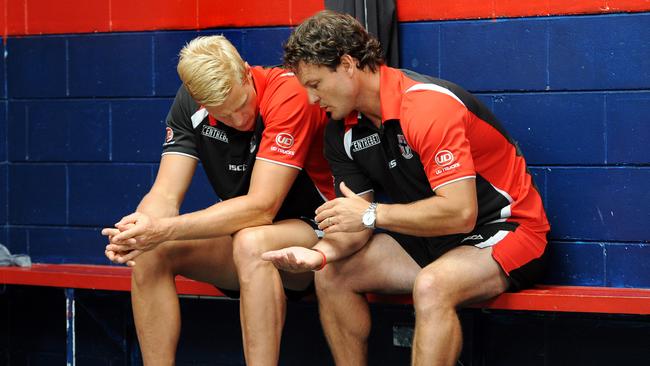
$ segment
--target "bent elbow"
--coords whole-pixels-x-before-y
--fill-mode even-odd
[[[271,225],[275,219],[276,213],[277,210],[270,208],[268,209],[261,209],[258,214],[256,219],[260,221],[260,225]]]
[[[469,207],[462,210],[461,211],[458,216],[458,226],[462,233],[468,233],[472,231],[475,227],[477,222],[478,210],[476,206],[472,206],[474,207]]]
[[[267,225],[272,224],[279,209],[276,204],[266,202],[262,200],[257,200],[251,208],[249,214],[256,226]]]

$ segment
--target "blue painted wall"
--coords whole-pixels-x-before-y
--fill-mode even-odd
[[[281,62],[281,44],[288,36],[290,29],[286,27],[271,28],[231,29],[200,31],[13,37],[7,40],[7,85],[9,100],[0,102],[0,180],[3,184],[0,199],[0,242],[7,243],[12,252],[31,254],[33,262],[109,264],[103,255],[104,241],[99,233],[101,227],[108,226],[134,210],[142,196],[148,191],[156,175],[164,133],[164,121],[180,82],[175,70],[178,50],[188,41],[199,35],[225,34],[251,64],[273,65]],[[198,169],[182,210],[191,211],[209,206],[217,200],[202,170]]]
[[[402,66],[454,81],[474,92],[490,106],[522,147],[541,192],[552,224],[551,269],[545,282],[578,285],[650,288],[650,197],[650,147],[650,12],[641,14],[405,23],[401,25]],[[224,33],[251,64],[279,64],[282,42],[290,34],[288,27],[266,28],[15,37],[6,39],[6,58],[0,58],[0,243],[8,243],[12,251],[30,254],[35,262],[106,264],[99,230],[134,209],[155,178],[164,130],[164,117],[180,82],[175,72],[176,54],[184,43],[200,34]],[[634,364],[648,358],[648,323],[639,318],[543,314],[480,313],[468,310],[464,317],[466,365]],[[0,289],[0,312],[13,322],[0,330],[0,360],[18,364],[60,364],[65,358],[64,296],[61,290],[11,287]],[[140,364],[127,295],[80,291],[78,318],[78,360],[80,364]],[[184,331],[179,350],[179,364],[214,363],[243,364],[236,302],[183,299]],[[289,312],[282,364],[331,364],[318,324],[314,304],[292,304]],[[393,325],[413,325],[411,307],[373,306],[373,333],[370,343],[372,364],[408,364],[409,349],[391,346]],[[206,207],[216,199],[200,170],[184,205],[185,211]],[[508,348],[484,340],[508,339]],[[40,307],[46,300],[56,306]]]
[[[650,263],[650,193],[645,187],[650,179],[650,81],[650,13],[638,14],[405,23],[401,25],[402,66],[453,81],[476,93],[491,107],[523,149],[541,190],[552,226],[551,270],[545,282],[563,284],[650,287],[646,263]],[[281,45],[291,30],[285,27],[193,31],[10,37],[6,44],[6,91],[2,87],[0,107],[0,180],[5,188],[0,196],[0,241],[7,242],[13,251],[26,251],[38,262],[105,263],[99,229],[133,210],[156,176],[165,115],[180,82],[175,72],[176,54],[184,43],[198,35],[224,33],[251,64],[278,64],[281,60]],[[205,207],[216,200],[201,171],[188,197],[185,211]]]
[[[610,15],[407,23],[401,25],[402,66],[451,80],[478,94],[494,111],[521,147],[542,192],[552,228],[551,266],[546,283],[625,287],[650,287],[647,264],[650,259],[650,193],[646,187],[650,179],[650,73],[650,13]]]

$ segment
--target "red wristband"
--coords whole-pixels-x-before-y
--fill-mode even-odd
[[[321,254],[322,256],[322,260],[321,265],[317,268],[312,271],[319,271],[323,269],[326,265],[327,264],[327,260],[325,255],[321,250],[314,248],[311,249]]]

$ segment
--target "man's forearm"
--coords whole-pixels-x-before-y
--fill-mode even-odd
[[[328,234],[315,245],[312,249],[317,249],[325,255],[328,263],[340,260],[350,256],[362,248],[369,240],[372,234],[372,230],[365,230],[361,232],[349,233],[340,232]]]
[[[177,216],[179,213],[179,203],[153,191],[151,191],[145,195],[135,211],[143,213],[151,217],[157,218],[161,218]]]
[[[377,216],[376,223],[377,227],[384,229],[409,235],[428,237],[447,235],[460,233],[470,231],[473,227],[476,221],[475,210],[467,210],[446,204],[444,197],[433,197],[431,198],[407,204],[379,204],[377,208]]]
[[[202,210],[161,220],[163,225],[169,230],[170,240],[193,239],[199,239],[230,235],[244,228],[271,224],[275,215],[275,209],[261,203],[253,197],[245,196],[240,196],[221,202]]]

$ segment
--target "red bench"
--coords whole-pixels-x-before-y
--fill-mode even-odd
[[[475,308],[509,310],[624,314],[650,314],[650,289],[635,289],[596,287],[540,285],[534,288],[514,293],[505,293],[491,300],[471,306]],[[130,291],[130,269],[126,267],[99,265],[35,264],[30,268],[0,267],[0,284],[27,285],[82,289],[122,291]],[[176,282],[178,294],[185,295],[220,297],[224,295],[211,285],[178,276]],[[412,303],[411,296],[393,296],[372,294],[367,296],[371,302],[406,304]]]

